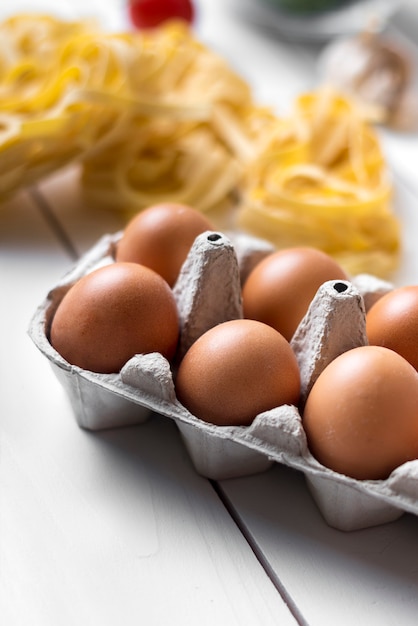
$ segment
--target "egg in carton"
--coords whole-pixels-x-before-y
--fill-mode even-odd
[[[243,318],[241,286],[254,265],[274,249],[266,241],[246,235],[208,231],[197,237],[173,288],[180,319],[180,338],[175,362],[170,364],[160,353],[134,355],[116,374],[98,374],[70,364],[51,346],[48,337],[53,316],[64,295],[79,278],[103,265],[114,263],[114,251],[122,232],[104,236],[49,293],[36,311],[30,323],[29,334],[39,349],[47,358],[67,394],[79,426],[92,431],[143,423],[154,412],[167,416],[175,421],[197,472],[210,479],[219,480],[258,473],[279,462],[303,472],[308,486],[325,520],[334,528],[349,531],[395,520],[406,511],[418,514],[418,460],[406,463],[394,470],[386,480],[358,480],[338,473],[320,464],[309,451],[300,412],[296,406],[285,405],[260,413],[249,426],[216,426],[195,417],[177,400],[174,381],[176,365],[195,340],[212,327],[224,321]],[[367,344],[364,314],[377,299],[392,289],[391,284],[364,273],[348,281],[328,281],[320,287],[291,341],[301,371],[301,407],[315,381],[328,363],[347,350]]]

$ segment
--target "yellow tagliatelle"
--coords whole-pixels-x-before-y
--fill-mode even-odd
[[[239,226],[259,236],[267,238],[279,248],[303,244],[319,248],[332,255],[352,274],[366,271],[381,276],[389,275],[398,266],[400,247],[400,229],[398,221],[392,211],[392,185],[376,134],[352,102],[328,90],[320,90],[300,97],[296,104],[296,115],[306,122],[309,137],[301,161],[285,167],[276,159],[269,148],[258,161],[249,175],[239,216]]]
[[[213,110],[218,103],[231,108],[242,107],[251,102],[250,90],[244,81],[232,72],[222,59],[210,52],[193,38],[185,25],[174,23],[148,33],[103,33],[91,24],[82,22],[68,23],[45,16],[19,15],[0,24],[0,40],[8,42],[0,50],[0,197],[33,183],[67,163],[77,160],[83,163],[84,171],[83,179],[89,194],[104,200],[105,204],[127,210],[135,210],[155,201],[171,198],[196,204],[205,210],[223,201],[236,187],[241,176],[241,166],[212,125]]]
[[[22,14],[0,23],[0,200],[72,162],[81,163],[82,183],[88,200],[104,207],[132,212],[161,201],[184,202],[210,214],[217,226],[237,227],[231,216],[238,215],[238,226],[272,241],[279,247],[304,244],[319,247],[339,258],[347,269],[386,275],[396,266],[399,253],[399,227],[391,211],[391,185],[376,133],[353,103],[338,94],[322,89],[300,96],[291,115],[280,119],[271,109],[255,104],[249,86],[218,56],[195,39],[185,24],[173,22],[151,31],[120,33],[102,32],[93,22],[67,22],[48,16]]]

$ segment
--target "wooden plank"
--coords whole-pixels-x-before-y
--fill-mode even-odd
[[[124,3],[117,0],[107,0],[106,4],[98,0],[90,0],[87,2],[83,0],[60,0],[58,3],[51,0],[3,0],[0,7],[0,19],[19,13],[43,13],[53,15],[65,19],[76,19],[83,18],[95,20],[107,28],[121,28],[126,25],[126,15],[124,9]]]
[[[79,178],[80,173],[78,167],[69,167],[40,182],[37,187],[38,193],[36,199],[50,220],[55,223],[57,229],[61,230],[72,243],[75,252],[78,256],[85,252],[103,235],[116,232],[123,228],[127,221],[127,215],[110,210],[90,205],[85,200]]]
[[[20,624],[125,623],[219,623],[245,624],[294,623],[264,571],[206,481],[195,475],[172,423],[158,418],[139,428],[93,435],[77,429],[62,393],[45,362],[25,335],[28,318],[45,291],[72,261],[57,231],[53,240],[45,224],[22,205],[14,219],[0,215],[2,301],[7,303],[2,312],[1,390],[2,468],[0,483],[2,505],[0,514],[1,562],[0,614],[6,623]],[[263,475],[221,483],[231,509],[262,563],[302,624],[415,624],[417,608],[417,518],[406,516],[396,523],[347,535],[329,528],[320,517],[299,474],[277,467]],[[315,50],[282,43],[240,16],[238,0],[217,3],[201,0],[197,32],[251,82],[260,101],[285,108],[296,94],[315,83]],[[43,195],[79,255],[103,232],[112,232],[121,226],[120,216],[99,214],[84,206],[68,170],[42,185]],[[415,149],[412,140],[391,145],[398,164],[406,163],[413,178],[411,163]],[[407,158],[404,143],[412,146]]]
[[[76,424],[63,392],[47,363],[25,333],[35,307],[72,262],[64,245],[29,195],[23,194],[0,208],[0,276],[2,299],[0,338],[1,349],[0,496],[0,614],[3,624],[51,626],[80,623],[123,624],[215,624],[295,624],[293,617],[209,483],[194,472],[174,423],[158,417],[139,427],[94,434],[81,430]],[[97,237],[97,223],[85,220],[77,225],[84,234],[90,229],[90,239]],[[68,205],[68,223],[78,219],[77,206],[72,215]],[[56,206],[55,215],[63,208]]]
[[[220,488],[226,495],[231,515],[235,518],[266,571],[285,598],[299,622],[313,624],[340,624],[363,623],[366,615],[368,624],[391,624],[401,617],[406,626],[413,623],[418,601],[415,567],[417,552],[413,547],[416,543],[418,530],[418,519],[407,515],[398,522],[377,528],[348,534],[333,530],[325,524],[312,501],[301,476],[282,468],[277,467],[268,473],[235,481],[223,481]],[[45,183],[41,188],[70,233],[75,234],[84,230],[80,240],[86,246],[91,244],[92,233],[108,225],[104,216],[98,223],[86,214],[78,197],[76,181],[71,181],[71,176],[65,174]],[[405,224],[405,233],[408,243],[405,249],[405,267],[398,277],[400,281],[409,279],[416,253],[413,244],[413,234],[416,230],[414,213],[415,197],[400,184],[398,202],[400,216]],[[152,433],[155,438],[162,437],[167,425],[161,421]],[[138,460],[142,464],[147,455],[147,444],[143,447],[138,444]],[[412,220],[412,226],[408,228],[408,218]],[[65,192],[59,190],[62,182]],[[179,474],[177,466],[173,471]]]
[[[408,514],[395,523],[348,534],[327,527],[308,492],[302,475],[277,465],[271,471],[257,476],[221,482],[221,486],[231,510],[268,571],[293,606],[301,623],[316,625],[375,624],[379,626],[393,624],[415,624],[418,605],[417,553],[418,519]],[[207,41],[216,41],[224,53],[245,71],[249,53],[252,63],[246,71],[257,93],[271,96],[277,106],[290,101],[293,95],[317,83],[318,77],[316,62],[321,47],[286,45],[265,28],[251,27],[239,10],[239,3],[231,0],[222,27],[228,38],[215,37],[215,8],[211,7],[213,14],[213,31],[208,24]],[[414,166],[417,147],[416,136],[382,131],[381,135],[389,163],[395,174],[396,211],[402,221],[403,237],[403,264],[395,279],[399,283],[417,282],[418,258],[416,247],[417,218],[416,201],[418,191]],[[241,36],[246,46],[237,46]],[[232,11],[237,21],[231,24]]]
[[[290,605],[296,605],[300,622],[315,626],[351,626],[355,624],[371,626],[415,626],[418,609],[418,518],[407,513],[397,522],[359,531],[346,533],[330,528],[323,520],[308,491],[302,473],[277,465],[272,470],[254,477],[222,481],[221,488],[239,524],[278,586],[282,586]]]
[[[400,266],[398,270],[391,279],[395,285],[418,284],[418,252],[417,243],[418,221],[417,200],[418,202],[418,185],[416,191],[412,188],[401,174],[397,176],[395,171],[394,176],[394,211],[400,222],[401,234],[401,253]]]

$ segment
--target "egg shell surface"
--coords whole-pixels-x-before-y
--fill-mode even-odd
[[[186,353],[179,367],[176,380],[176,391],[178,399],[195,416],[205,421],[218,425],[249,425],[257,414],[281,405],[298,403],[300,391],[300,375],[296,358],[288,342],[276,331],[263,323],[252,320],[239,319],[221,323],[208,330],[195,341]]]
[[[169,359],[173,357],[177,346],[179,334],[179,324],[177,308],[172,292],[165,280],[149,268],[133,263],[113,263],[91,272],[79,279],[67,292],[59,305],[51,323],[50,340],[53,347],[70,363],[85,369],[100,373],[119,372],[122,366],[135,354],[155,352],[159,352]]]
[[[394,469],[405,462],[418,458],[418,374],[405,359],[393,351],[379,346],[362,346],[347,351],[335,359],[323,370],[309,393],[303,414],[303,423],[311,453],[323,465],[335,471],[360,480],[377,480],[387,478]]]
[[[116,261],[135,262],[146,266],[152,269],[162,276],[168,283],[172,287],[176,281],[182,266],[196,237],[206,231],[213,230],[212,223],[201,213],[188,205],[169,203],[163,203],[149,207],[132,218],[125,228],[121,239],[118,243],[116,251]]]
[[[325,253],[317,249],[306,247],[297,247],[280,250],[269,255],[256,265],[245,282],[242,290],[244,317],[264,322],[274,328],[290,341],[297,327],[307,311],[312,300],[320,286],[328,280],[347,280],[348,276],[335,260]]]
[[[418,371],[418,285],[411,285],[397,288],[381,297],[370,309],[366,318],[366,331],[369,343],[373,345],[379,345],[392,349],[409,361],[414,368]]]

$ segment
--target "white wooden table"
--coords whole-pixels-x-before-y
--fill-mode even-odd
[[[418,619],[418,518],[406,513],[398,522],[347,534],[327,527],[310,497],[301,474],[279,466],[257,476],[214,483],[196,475],[173,422],[158,416],[141,426],[92,434],[77,427],[61,387],[46,362],[27,336],[28,321],[49,288],[73,264],[73,255],[87,250],[103,233],[116,231],[123,225],[117,216],[83,207],[74,171],[58,175],[0,207],[0,623],[5,626],[219,625],[337,625],[416,626]],[[299,92],[314,85],[317,48],[282,42],[272,32],[245,20],[239,0],[199,0],[197,31],[202,40],[223,55],[252,85],[259,100],[285,108]],[[405,256],[398,282],[418,282],[418,183],[415,172],[418,155],[418,138],[385,133],[382,138],[396,176],[399,210],[405,225]],[[123,27],[122,0],[60,1],[59,12],[68,15],[98,14],[109,29]],[[2,1],[0,17],[25,7],[24,1]],[[58,2],[27,0],[26,8],[56,10]]]

